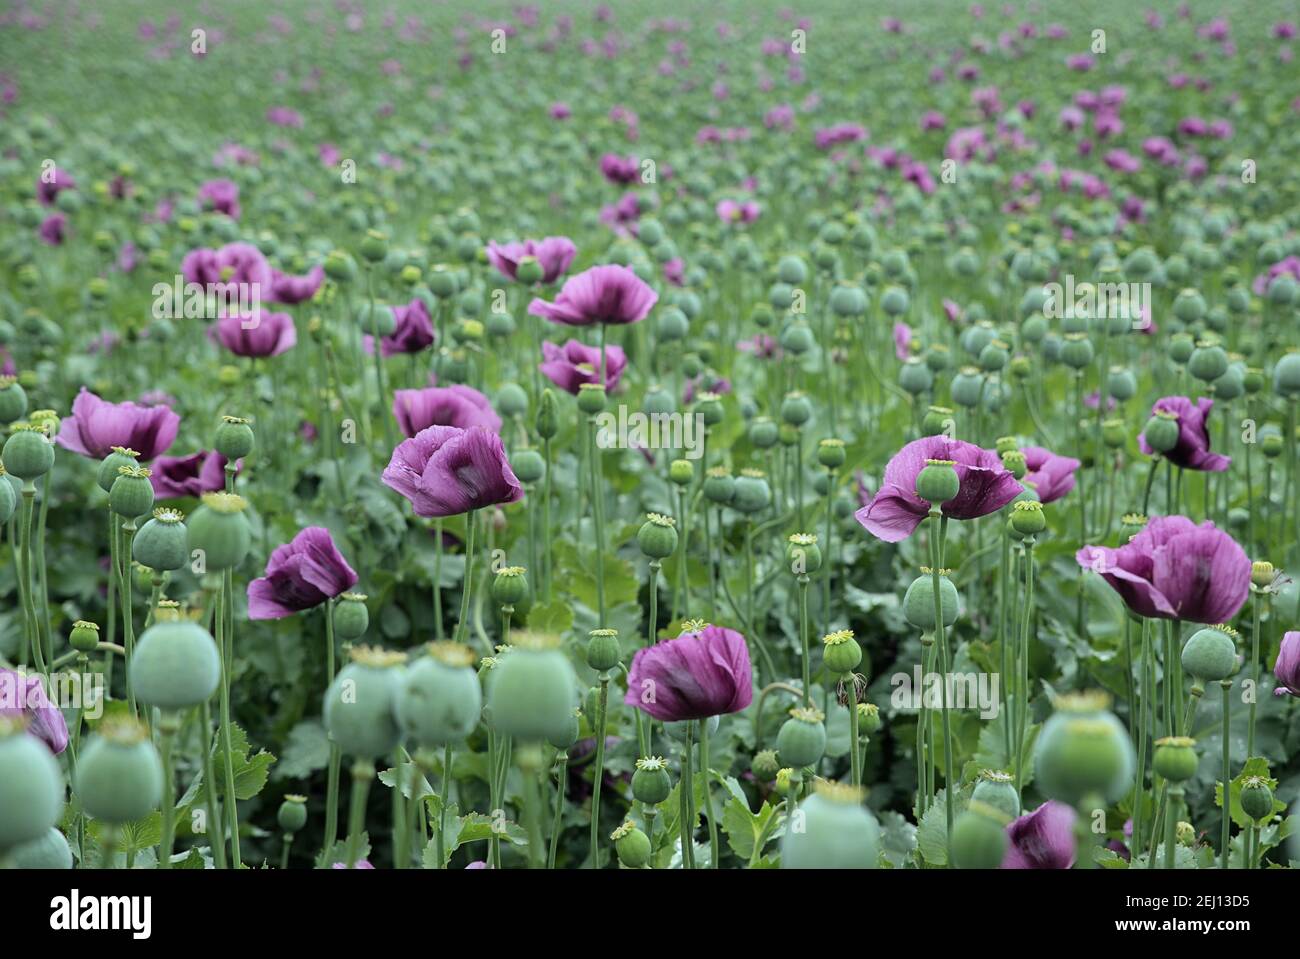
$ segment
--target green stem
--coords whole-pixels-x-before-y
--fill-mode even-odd
[[[166,870],[170,870],[174,839],[175,773],[172,756],[174,735],[176,731],[178,718],[173,714],[164,714],[159,722],[161,753],[164,780],[163,785],[164,789],[161,806],[162,820],[162,832],[158,855],[158,868]]]
[[[687,721],[685,725],[684,742],[681,758],[682,776],[681,788],[682,792],[682,810],[680,832],[683,868],[693,870],[695,866],[694,853],[694,836],[696,821],[693,797],[694,789],[693,766],[693,721]]]
[[[600,682],[596,736],[596,752],[593,787],[590,837],[592,869],[600,869],[599,840],[601,796],[603,781],[609,679],[602,675]]]
[[[949,655],[946,638],[946,628],[943,616],[940,567],[943,560],[943,544],[946,530],[940,509],[935,507],[930,510],[932,580],[935,626],[935,638],[940,659],[941,719],[944,736],[945,812],[947,837],[950,843],[954,816],[954,803],[955,781],[953,773],[951,723],[948,699]]]
[[[476,510],[470,509],[467,514],[467,535],[465,553],[465,569],[459,619],[456,628],[456,638],[458,642],[465,643],[468,633],[469,621],[468,614],[470,595],[472,591],[474,554],[475,550],[476,518]],[[489,648],[486,653],[490,654],[493,651]]]
[[[547,868],[552,870],[556,868],[556,861],[559,839],[561,834],[566,790],[568,755],[567,750],[562,750],[557,757],[555,813],[547,860]]]
[[[1233,684],[1231,679],[1221,680],[1222,695],[1222,749],[1223,771],[1222,788],[1221,869],[1229,869],[1230,849],[1231,765],[1230,729],[1231,689]]]
[[[366,805],[371,779],[374,774],[374,765],[367,760],[357,759],[352,768],[352,788],[349,812],[349,830],[346,849],[345,869],[353,869],[358,859],[360,836],[364,828]]]
[[[237,802],[234,785],[233,754],[231,735],[230,687],[233,668],[233,631],[229,606],[232,575],[228,569],[221,573],[221,585],[218,598],[219,624],[221,631],[219,644],[222,654],[222,679],[220,693],[220,726],[221,746],[224,764],[224,809],[231,848],[231,868],[238,869],[242,867],[238,822]]]
[[[700,724],[700,759],[701,771],[704,781],[704,792],[705,816],[708,823],[710,843],[710,869],[718,869],[720,850],[717,823],[714,815],[711,786],[709,722],[706,717]]]
[[[215,829],[215,839],[209,838],[209,845],[215,868],[223,871],[226,867],[225,844],[221,834],[221,814],[217,801],[215,783],[215,764],[213,760],[213,741],[211,712],[208,699],[200,703],[200,714],[199,719],[202,735],[203,776],[206,784],[206,830],[210,836]]]

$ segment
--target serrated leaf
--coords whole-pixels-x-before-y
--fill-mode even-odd
[[[312,773],[328,766],[330,746],[323,724],[318,719],[309,719],[296,724],[289,733],[272,778],[277,779],[298,779],[306,778]]]
[[[573,612],[571,604],[560,600],[555,600],[549,603],[535,603],[528,616],[527,623],[528,629],[563,636],[571,630],[573,625]]]

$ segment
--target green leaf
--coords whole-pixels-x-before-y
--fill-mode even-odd
[[[1271,778],[1269,761],[1261,757],[1254,757],[1247,760],[1240,774],[1231,781],[1229,818],[1240,828],[1244,829],[1253,823],[1243,810],[1240,801],[1242,786],[1246,778],[1257,775],[1265,780],[1272,790],[1277,788],[1277,780]],[[1222,810],[1223,802],[1223,789],[1221,780],[1215,783],[1215,806]],[[1286,805],[1274,798],[1273,813],[1286,811]]]
[[[413,791],[416,799],[421,799],[433,794],[431,787],[418,766],[412,762],[403,762],[400,767],[403,796],[408,800],[412,799]],[[378,774],[379,781],[384,785],[391,788],[395,786],[394,768],[388,768]]]
[[[571,604],[561,600],[554,600],[549,603],[538,603],[533,606],[528,616],[527,625],[530,630],[564,636],[571,630],[573,625],[573,612]]]
[[[900,814],[893,811],[883,811],[878,816],[881,828],[881,848],[882,854],[892,867],[901,868],[906,865],[917,845],[917,828]]]
[[[276,757],[264,749],[251,756],[246,734],[238,725],[232,723],[230,737],[235,797],[240,800],[248,800],[257,796],[265,786],[269,777],[269,769],[276,761]],[[212,754],[217,795],[224,797],[226,782],[225,774],[226,768],[220,733],[214,736]],[[192,803],[200,803],[206,800],[208,784],[201,784],[194,796]]]
[[[309,719],[296,724],[289,733],[278,764],[272,776],[276,780],[293,778],[297,779],[306,778],[313,772],[325,768],[328,764],[330,748],[328,737],[322,723],[316,719]]]

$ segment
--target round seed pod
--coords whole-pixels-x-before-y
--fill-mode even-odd
[[[42,838],[58,821],[63,809],[65,798],[64,784],[59,764],[42,741],[24,732],[24,724],[18,720],[0,718],[0,850],[7,850]]]
[[[333,611],[333,622],[336,635],[346,641],[354,641],[364,635],[369,626],[369,616],[366,601],[367,597],[363,594],[349,592],[341,595]]]
[[[879,825],[875,818],[861,803],[862,791],[857,788],[838,784],[818,782],[815,793],[802,802],[797,809],[800,828],[796,829],[793,822],[787,827],[781,843],[781,865],[783,869],[875,869],[879,862]]]
[[[306,796],[289,794],[285,796],[283,801],[277,812],[277,822],[281,830],[286,833],[292,834],[301,830],[307,821]]]
[[[931,631],[935,628],[934,591],[932,575],[924,571],[909,586],[904,595],[903,606],[905,617],[910,624],[924,631]],[[955,586],[948,577],[940,575],[940,600],[944,626],[952,626],[958,616],[958,593]]]
[[[1011,519],[1012,526],[1016,532],[1025,537],[1034,536],[1042,532],[1046,527],[1046,520],[1041,503],[1033,500],[1018,500],[1013,505]]]
[[[1157,453],[1169,452],[1177,445],[1180,431],[1177,415],[1161,410],[1157,410],[1148,422],[1144,430],[1143,435],[1149,447]]]
[[[149,478],[151,471],[146,468],[132,465],[120,467],[119,473],[110,490],[109,499],[110,507],[117,515],[131,519],[148,513],[152,510],[154,502],[154,493]]]
[[[1300,353],[1290,352],[1280,358],[1274,368],[1273,384],[1275,392],[1284,397],[1293,397],[1300,393]]]
[[[621,660],[622,652],[616,629],[602,628],[590,631],[586,654],[586,660],[589,667],[601,673],[615,668]]]
[[[671,793],[672,783],[665,760],[661,757],[643,757],[636,760],[636,769],[632,778],[633,798],[644,804],[655,805],[666,800]]]
[[[0,524],[7,523],[14,513],[17,505],[19,494],[15,492],[14,484],[7,474],[2,463],[0,463]]]
[[[1172,782],[1183,782],[1192,778],[1196,773],[1200,761],[1195,749],[1195,740],[1188,737],[1165,737],[1156,741],[1153,759],[1153,767],[1158,774]]]
[[[126,719],[101,723],[99,734],[92,739],[78,758],[76,774],[76,791],[88,813],[96,818],[115,825],[131,822],[142,818],[158,807],[163,791],[163,772],[161,760],[149,737],[148,730],[140,723]]]
[[[919,472],[916,482],[916,492],[923,499],[932,504],[942,504],[956,497],[960,491],[960,482],[954,462],[942,460],[927,460],[924,468]]]
[[[110,492],[115,481],[120,474],[120,468],[138,465],[138,452],[122,447],[113,447],[110,453],[100,463],[97,474],[97,483],[106,494]]]
[[[1226,679],[1235,673],[1238,667],[1234,634],[1226,625],[1199,629],[1186,642],[1181,653],[1181,663],[1185,672],[1204,681],[1218,681]]]
[[[718,506],[728,505],[734,496],[735,488],[735,479],[726,467],[713,467],[706,471],[706,475],[703,485],[703,492],[706,499]]]
[[[652,849],[650,841],[646,834],[629,820],[613,832],[610,837],[614,844],[616,853],[623,867],[637,869],[644,868],[650,861]]]
[[[9,423],[20,420],[26,415],[28,407],[28,400],[25,392],[15,376],[0,376],[0,422]]]
[[[744,469],[736,479],[731,504],[732,508],[741,513],[750,514],[759,512],[767,507],[771,501],[771,489],[763,472],[758,470]]]
[[[42,837],[17,846],[9,851],[11,866],[17,869],[65,870],[73,868],[73,856],[66,838],[57,828],[51,827]]]
[[[1110,700],[1103,694],[1082,693],[1059,697],[1057,711],[1044,725],[1035,748],[1035,766],[1039,787],[1047,796],[1073,806],[1094,797],[1104,801],[1116,801],[1130,786],[1134,775],[1135,759],[1132,743],[1124,727],[1107,709]]]
[[[793,767],[803,767],[816,764],[825,752],[826,734],[823,722],[824,716],[819,710],[810,707],[792,709],[789,717],[779,730],[777,738],[777,750],[781,763]]]
[[[830,673],[842,675],[853,672],[861,663],[863,656],[861,647],[856,640],[852,631],[847,629],[837,631],[823,637],[823,664]]]
[[[214,440],[214,449],[232,463],[251,454],[255,444],[255,436],[248,420],[230,416],[223,416],[217,428]]]
[[[132,554],[136,562],[151,569],[161,571],[174,571],[182,568],[188,560],[188,532],[183,520],[183,514],[176,510],[165,508],[154,509],[152,518],[145,522],[136,533],[132,542]]]
[[[1241,789],[1240,800],[1243,811],[1253,820],[1258,823],[1272,816],[1273,810],[1274,795],[1268,783],[1264,778],[1257,776],[1252,776],[1244,780]]]
[[[1022,814],[1020,800],[1015,788],[1013,777],[1005,772],[994,770],[983,770],[971,796],[972,801],[978,801],[999,811],[1010,820]]]
[[[1001,865],[1009,844],[1006,828],[1006,821],[1001,810],[972,798],[970,805],[954,820],[949,851],[953,866],[958,869],[996,869]]]
[[[215,691],[220,681],[221,664],[215,641],[211,634],[198,623],[180,618],[175,611],[160,609],[158,613],[159,620],[142,633],[127,666],[134,689],[143,702],[165,711],[183,710],[207,701]]]
[[[805,533],[795,533],[788,537],[785,555],[787,566],[795,575],[816,573],[822,565],[822,554],[815,534]]]
[[[651,512],[637,534],[637,543],[644,555],[654,560],[662,560],[674,554],[678,548],[679,538],[675,525],[675,519]]]
[[[189,551],[201,549],[207,570],[219,571],[238,565],[247,555],[251,540],[249,524],[244,512],[247,502],[241,497],[233,493],[215,492],[201,496],[202,505],[192,514],[187,523]]]
[[[363,646],[351,650],[352,660],[337,675],[325,694],[323,716],[329,735],[344,753],[364,759],[371,759],[389,754],[401,740],[401,731],[394,716],[394,706],[403,676],[402,666],[406,659],[405,654]]]
[[[569,728],[573,709],[576,704],[577,677],[557,638],[533,633],[523,633],[516,636],[514,649],[499,659],[487,697],[493,724],[498,730],[522,740],[544,740],[563,737]]]
[[[545,460],[539,451],[530,448],[517,450],[512,460],[512,469],[519,480],[526,484],[536,483],[545,477]]]
[[[474,655],[467,647],[456,643],[430,643],[428,656],[419,658],[404,672],[396,696],[395,711],[398,724],[404,734],[422,747],[433,748],[463,741],[474,729],[481,717],[482,697],[480,682],[473,667]]]
[[[515,566],[500,568],[494,577],[490,590],[493,601],[498,607],[519,605],[525,601],[530,593],[524,567]]]
[[[7,472],[25,481],[34,480],[42,476],[52,468],[55,456],[54,448],[41,429],[31,426],[18,426],[5,443],[0,458],[5,465]]]

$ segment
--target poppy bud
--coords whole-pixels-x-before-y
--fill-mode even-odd
[[[672,784],[665,760],[660,757],[643,757],[636,760],[636,769],[632,777],[632,790],[634,799],[644,804],[655,805],[666,800],[671,792]]]
[[[960,491],[960,481],[953,461],[929,459],[916,478],[916,492],[921,498],[934,505],[945,503],[956,497]]]
[[[1257,561],[1252,563],[1251,581],[1254,586],[1260,589],[1264,589],[1272,584],[1275,577],[1275,570],[1272,564],[1266,561]]]
[[[981,772],[977,783],[971,796],[972,802],[978,801],[999,811],[1009,819],[1013,819],[1021,815],[1021,804],[1011,775],[1003,771],[986,769]]]
[[[129,719],[116,719],[101,723],[97,734],[79,755],[76,767],[76,792],[86,812],[97,819],[116,825],[141,820],[157,807],[162,797],[163,775],[161,760],[144,725]]]
[[[679,537],[672,517],[652,513],[647,515],[647,521],[642,525],[637,534],[637,543],[644,554],[653,560],[662,560],[674,554],[677,550]]]
[[[538,405],[538,409],[535,426],[538,436],[543,439],[553,438],[558,432],[558,413],[556,401],[553,392],[548,388],[543,390]]]
[[[422,747],[434,748],[463,741],[476,727],[481,717],[482,697],[480,682],[474,668],[474,653],[464,645],[446,641],[428,644],[428,655],[418,658],[401,675],[395,695],[394,710],[398,728]]]
[[[824,754],[826,743],[826,732],[823,724],[824,714],[813,707],[790,709],[790,717],[782,724],[777,737],[777,751],[781,762],[793,767],[804,767],[816,764]]]
[[[706,470],[706,477],[703,484],[703,493],[708,500],[716,505],[722,506],[730,503],[733,497],[735,488],[735,479],[726,467],[714,467]]]
[[[834,632],[824,636],[823,664],[830,673],[842,675],[853,672],[861,663],[863,656],[862,649],[855,639],[852,631],[846,629]]]
[[[1047,796],[1076,807],[1086,800],[1114,801],[1124,794],[1132,784],[1135,762],[1132,742],[1122,724],[1107,709],[1110,699],[1102,693],[1079,693],[1060,696],[1056,704],[1057,711],[1042,727],[1035,749],[1035,769],[1039,786]]]
[[[26,393],[14,376],[0,376],[0,422],[9,423],[20,420],[26,415],[28,404]]]
[[[781,767],[775,750],[761,750],[755,754],[751,763],[751,771],[757,780],[765,783],[774,781]],[[635,789],[635,777],[633,785]]]
[[[1115,419],[1108,419],[1102,422],[1102,440],[1109,449],[1120,449],[1126,444],[1128,437],[1126,426],[1123,420]]]
[[[333,611],[333,622],[335,633],[345,641],[354,641],[364,635],[369,626],[369,617],[365,594],[345,592],[340,597]]]
[[[759,449],[767,449],[775,445],[778,439],[778,428],[774,421],[766,417],[756,417],[749,425],[749,439],[754,446]]]
[[[114,513],[125,518],[133,519],[152,511],[154,500],[153,488],[149,480],[151,473],[149,469],[138,466],[124,466],[119,469],[119,475],[110,489],[110,506]]]
[[[931,572],[923,567],[922,574],[912,581],[905,593],[903,603],[904,614],[909,623],[927,633],[935,628],[934,615],[934,592]],[[958,613],[958,594],[955,586],[945,574],[940,576],[940,592],[942,613],[945,626],[951,626],[956,621]]]
[[[597,672],[602,673],[614,669],[621,660],[622,651],[617,629],[601,628],[590,631],[586,652],[586,659],[588,666]]]
[[[0,453],[0,459],[5,465],[7,472],[25,481],[32,481],[42,476],[52,468],[54,460],[54,448],[40,428],[28,425],[20,425],[15,427]]]
[[[285,796],[283,801],[277,813],[277,821],[280,828],[283,832],[291,835],[301,830],[307,821],[306,796],[289,794]]]
[[[516,451],[511,462],[512,469],[518,479],[525,484],[531,484],[539,481],[545,476],[545,461],[541,453],[534,449],[524,448]]]
[[[188,533],[183,521],[183,514],[176,510],[165,508],[154,509],[152,518],[142,525],[133,538],[132,547],[133,558],[139,563],[154,570],[169,571],[177,570],[184,566],[188,558]]]
[[[1250,776],[1243,781],[1241,789],[1240,800],[1243,812],[1258,824],[1272,816],[1274,796],[1268,782],[1261,776]]]
[[[223,416],[215,434],[214,447],[218,453],[232,463],[249,455],[253,450],[255,441],[253,432],[248,420],[230,416]]]
[[[1158,774],[1171,782],[1183,782],[1192,778],[1196,773],[1200,761],[1195,749],[1195,739],[1173,736],[1156,740],[1153,761],[1153,768]]]
[[[795,811],[799,828],[792,823],[787,826],[781,845],[781,864],[783,869],[871,869],[879,867],[879,825],[875,818],[862,804],[861,788],[826,782],[818,782],[814,794],[805,799]]]
[[[556,637],[530,633],[520,633],[510,653],[500,658],[488,691],[487,702],[495,729],[524,740],[545,740],[563,735],[568,728],[575,701],[576,676]]]
[[[760,512],[771,503],[772,492],[764,473],[760,470],[744,469],[736,480],[731,505],[738,512],[749,514]]]
[[[610,836],[620,862],[624,867],[636,869],[644,868],[650,861],[652,849],[650,841],[645,833],[628,820],[615,830]]]
[[[1006,828],[1007,820],[1001,810],[971,797],[968,807],[956,819],[953,825],[949,852],[953,867],[960,869],[997,869],[1002,862],[1009,844]]]
[[[222,570],[238,565],[247,555],[251,540],[250,526],[244,512],[247,504],[243,498],[235,494],[221,492],[205,493],[201,498],[201,505],[188,519],[189,551],[199,549],[203,551],[204,562],[208,570]]]
[[[1204,681],[1221,681],[1233,675],[1238,669],[1234,630],[1224,624],[1199,629],[1186,641],[1181,654],[1182,668],[1190,675]]]
[[[170,621],[156,622],[141,634],[127,668],[134,690],[142,702],[165,711],[188,709],[209,699],[220,682],[221,664],[215,641],[210,633],[196,622],[178,618]]]
[[[1157,453],[1167,453],[1177,445],[1180,431],[1177,415],[1158,408],[1146,425],[1143,435],[1149,447]]]
[[[59,763],[41,740],[25,732],[23,720],[0,716],[0,849],[9,850],[16,846],[39,839],[58,822],[64,806],[65,786]]]
[[[352,661],[343,667],[330,685],[324,697],[323,718],[329,736],[343,752],[361,759],[370,759],[390,753],[401,740],[401,730],[393,714],[404,676],[403,665],[406,661],[406,654],[360,645],[351,650]]]

